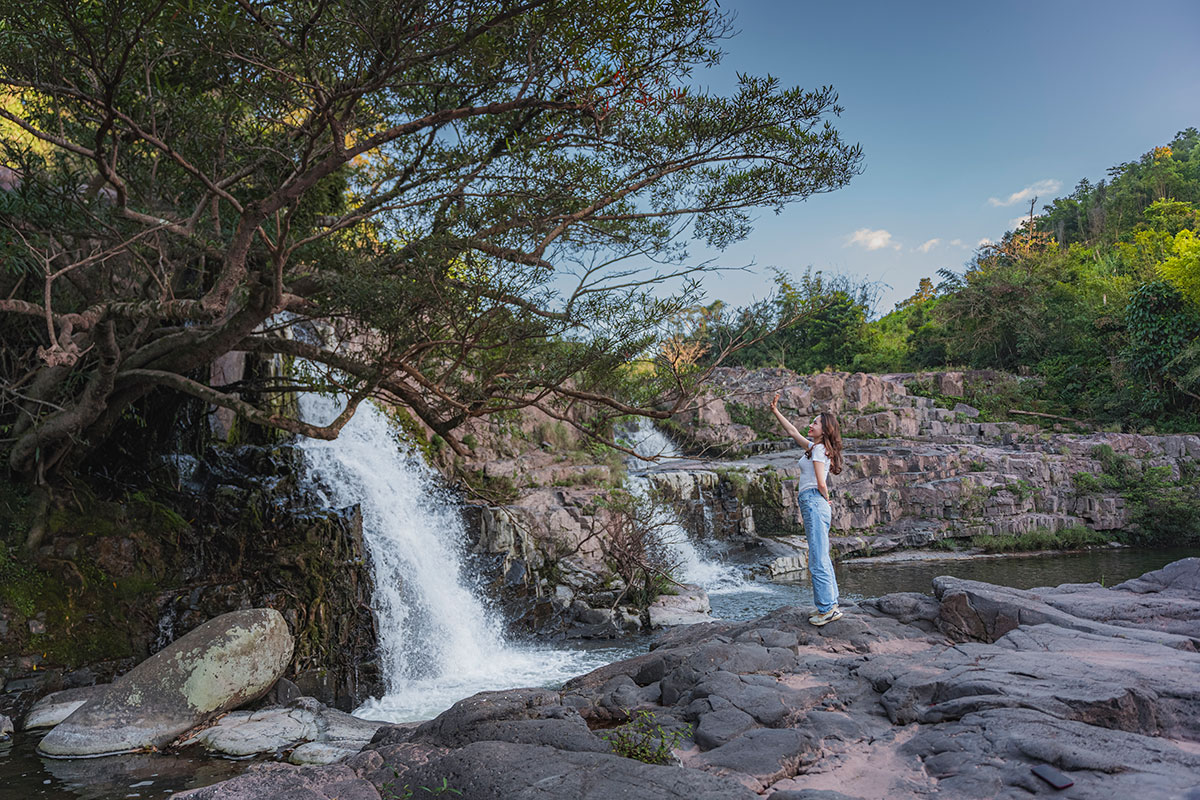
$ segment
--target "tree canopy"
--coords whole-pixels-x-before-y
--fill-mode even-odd
[[[954,366],[1022,371],[1040,379],[1039,409],[1108,425],[1195,432],[1200,402],[1200,200],[1200,132],[1191,127],[1137,159],[1111,168],[1108,179],[1094,184],[1082,180],[1070,195],[1052,200],[1032,222],[1004,235],[999,243],[981,248],[962,273],[940,270],[941,284],[924,283],[917,294],[868,327],[875,337],[858,357],[839,366],[901,371]]]
[[[362,2],[124,0],[110,3],[4,2],[0,21],[0,392],[0,426],[10,471],[39,477],[106,443],[140,404],[167,391],[194,397],[275,429],[333,438],[364,398],[386,392],[455,445],[452,431],[467,419],[534,404],[560,414],[563,405],[586,400],[622,412],[655,405],[661,415],[684,401],[689,383],[674,359],[632,388],[613,383],[617,365],[653,349],[665,321],[700,298],[696,277],[712,265],[692,262],[685,245],[692,236],[718,248],[748,235],[752,213],[841,187],[860,169],[861,154],[829,122],[840,110],[833,88],[784,88],[774,78],[743,75],[735,92],[723,97],[696,89],[693,71],[717,63],[730,20],[710,0],[469,0]],[[230,351],[285,355],[316,366],[280,378],[213,386],[211,364]],[[340,390],[351,398],[344,414],[322,427],[282,413],[273,393],[299,388]]]

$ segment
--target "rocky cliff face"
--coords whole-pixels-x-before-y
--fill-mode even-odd
[[[1140,524],[1126,500],[1127,488],[1110,473],[1117,462],[1127,484],[1144,476],[1163,485],[1195,483],[1200,447],[1200,436],[1149,436],[1115,433],[1071,433],[1021,421],[984,422],[978,409],[957,400],[971,380],[994,379],[995,374],[931,373],[918,376],[828,373],[802,377],[784,369],[718,369],[709,391],[694,410],[669,422],[669,432],[693,457],[650,466],[645,474],[675,506],[696,537],[711,537],[741,546],[762,546],[779,571],[806,566],[803,533],[794,501],[800,452],[781,431],[769,410],[772,396],[779,391],[781,409],[801,427],[818,410],[838,412],[844,437],[845,471],[832,479],[834,546],[840,556],[861,555],[899,548],[925,546],[942,539],[1052,531],[1082,526],[1094,531],[1119,531]],[[515,563],[543,565],[563,551],[562,542],[586,544],[573,553],[588,568],[603,573],[598,544],[587,536],[596,527],[592,509],[603,488],[525,486],[511,504],[486,510],[477,550],[501,556],[507,570]],[[538,483],[522,477],[517,459],[502,462],[514,483]],[[937,398],[911,395],[905,383],[918,378]]]
[[[353,707],[378,689],[375,623],[369,607],[373,584],[356,509],[320,509],[295,489],[295,465],[287,448],[242,447],[209,451],[203,458],[175,457],[159,471],[159,483],[114,502],[79,495],[55,497],[38,551],[17,570],[8,570],[0,595],[0,712],[18,717],[34,699],[47,692],[108,681],[188,631],[220,614],[256,606],[280,611],[297,643],[286,674],[307,693],[344,709]]]

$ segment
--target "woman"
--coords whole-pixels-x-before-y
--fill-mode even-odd
[[[804,457],[800,459],[800,476],[798,490],[798,503],[802,516],[809,548],[809,566],[817,612],[808,618],[811,624],[821,626],[841,618],[843,614],[838,605],[839,594],[831,558],[829,533],[831,520],[827,474],[840,475],[842,464],[842,447],[839,424],[836,415],[830,411],[821,412],[809,425],[807,439],[778,409],[779,393],[775,393],[771,406],[771,410],[789,436],[805,449]]]

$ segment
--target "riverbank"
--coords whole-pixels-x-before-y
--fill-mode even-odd
[[[807,624],[805,610],[782,608],[750,622],[692,625],[662,633],[649,653],[602,668],[568,682],[561,690],[523,689],[475,695],[423,725],[383,728],[364,752],[325,768],[262,766],[232,781],[179,795],[179,800],[281,800],[295,796],[376,798],[402,796],[415,787],[444,787],[465,800],[523,797],[636,798],[866,798],[920,795],[930,797],[1025,797],[1048,789],[1030,770],[1048,764],[1074,780],[1071,798],[1151,797],[1193,799],[1200,772],[1200,559],[1186,559],[1112,588],[1073,585],[1029,592],[949,577],[935,580],[934,596],[898,592],[850,609],[845,618],[820,629]]]
[[[590,739],[578,739],[584,734],[600,741],[602,746],[606,728],[621,723],[621,713],[636,714],[640,711],[646,711],[654,715],[655,725],[671,731],[673,723],[665,725],[667,716],[674,718],[682,731],[682,725],[693,725],[693,730],[680,743],[676,757],[688,765],[687,755],[692,749],[694,758],[707,763],[709,759],[699,759],[701,755],[717,748],[702,749],[696,738],[709,735],[718,718],[711,720],[700,729],[702,720],[695,715],[695,709],[688,711],[693,702],[684,703],[681,699],[671,702],[664,702],[662,694],[662,679],[659,679],[659,696],[651,702],[645,686],[638,684],[641,666],[634,675],[633,688],[624,681],[613,682],[613,676],[624,670],[628,673],[630,664],[642,664],[648,657],[658,655],[670,660],[677,657],[673,653],[686,641],[689,646],[714,646],[735,642],[762,639],[761,631],[771,629],[796,637],[797,644],[785,646],[797,657],[794,663],[765,670],[754,669],[744,673],[732,669],[747,686],[770,689],[779,687],[794,688],[832,679],[825,675],[829,662],[844,662],[838,670],[845,670],[847,674],[836,673],[839,681],[829,684],[835,686],[835,695],[849,707],[844,712],[850,721],[871,730],[878,726],[880,717],[884,712],[878,692],[862,694],[867,689],[851,680],[856,669],[853,665],[867,656],[865,663],[874,663],[886,654],[902,659],[896,663],[897,675],[913,668],[919,671],[927,668],[923,661],[915,660],[918,651],[930,657],[936,652],[944,655],[952,651],[951,642],[956,638],[963,638],[960,624],[957,636],[949,636],[938,627],[944,624],[959,625],[952,620],[964,618],[962,613],[951,614],[949,609],[955,608],[954,591],[948,590],[947,586],[969,587],[974,608],[985,618],[997,619],[1004,617],[1003,611],[987,610],[988,602],[999,608],[1018,608],[1017,617],[1022,610],[1033,609],[1042,614],[1055,614],[1054,624],[1074,630],[1086,625],[1094,635],[1097,621],[1087,616],[1088,597],[1092,609],[1103,607],[1106,618],[1100,624],[1132,624],[1141,629],[1151,628],[1167,617],[1161,614],[1156,618],[1152,612],[1155,607],[1174,610],[1175,617],[1165,624],[1196,627],[1200,614],[1195,611],[1200,595],[1195,588],[1180,582],[1168,591],[1129,591],[1118,587],[1108,590],[1097,587],[1080,587],[1066,586],[1052,590],[1039,590],[1032,593],[955,578],[940,578],[932,582],[926,578],[922,588],[931,593],[920,595],[905,590],[919,581],[925,568],[940,568],[939,574],[962,572],[961,568],[1003,563],[1005,559],[991,559],[975,563],[968,561],[948,561],[943,559],[938,562],[909,562],[905,564],[866,564],[860,572],[857,564],[839,564],[839,577],[846,586],[863,585],[857,576],[870,572],[882,572],[881,581],[903,591],[875,600],[863,600],[855,607],[850,608],[847,619],[821,630],[811,628],[802,618],[804,613],[774,608],[783,601],[807,602],[803,596],[808,588],[802,583],[773,585],[774,593],[755,595],[760,602],[773,604],[765,615],[752,614],[756,619],[725,620],[706,624],[675,629],[659,636],[652,651],[618,661],[586,676],[568,682],[566,690],[550,693],[559,698],[571,696],[572,687],[589,686],[586,705],[572,706],[572,714],[577,713],[586,718],[583,732],[556,723],[549,728],[561,727],[564,735],[571,734],[575,739],[565,738],[561,741],[546,742],[547,758],[556,759],[564,743],[583,741],[594,744]],[[137,794],[143,797],[162,796],[164,791],[199,785],[221,777],[212,772],[217,767],[228,767],[232,762],[218,759],[206,766],[211,759],[186,761],[187,753],[179,757],[139,756],[135,758],[98,759],[70,762],[49,762],[50,771],[33,774],[37,759],[30,757],[32,737],[19,732],[15,750],[11,745],[9,755],[0,755],[0,773],[6,786],[19,788],[25,792],[22,796],[51,799],[66,798],[87,798],[91,800],[113,800]],[[1026,576],[1025,585],[1047,585],[1039,577],[1052,574],[1051,569],[1057,569],[1059,574],[1069,574],[1073,583],[1085,582],[1090,574],[1084,571],[1095,566],[1085,566],[1075,557],[1056,554],[1050,557],[1036,557],[1007,560],[1012,569],[1008,576],[1012,578]],[[795,776],[816,781],[809,788],[826,785],[820,781],[843,780],[844,765],[828,771],[816,765],[816,761],[809,770],[796,772]],[[1075,691],[1075,685],[1069,681],[1058,686],[1055,682],[1066,680],[1066,676],[1054,674],[1032,681],[1043,690],[1051,694]],[[400,792],[403,784],[391,781],[392,796],[388,794],[387,782],[381,779],[375,787],[376,795],[343,794],[338,797],[382,797],[404,796]],[[1126,549],[1098,554],[1128,559],[1132,556],[1166,559],[1166,554],[1150,551],[1139,554]],[[906,733],[912,726],[889,724],[876,730],[871,736],[901,735],[912,736],[912,732]],[[1114,622],[1114,611],[1122,607],[1137,608],[1142,616],[1137,619]],[[543,719],[548,712],[539,705],[532,709],[526,708],[516,715],[520,720]],[[559,766],[564,770],[588,774],[587,763],[575,763],[572,756]],[[830,720],[836,718],[821,714],[823,707],[805,710],[805,719]],[[839,744],[822,741],[823,759],[832,759]],[[861,754],[855,758],[875,757],[863,742],[855,742],[853,750]],[[776,721],[768,724],[757,722],[748,730],[780,731]],[[440,756],[448,757],[461,748],[438,745]],[[789,729],[812,733],[810,728],[798,719]],[[761,738],[769,739],[781,735],[775,732],[755,734],[749,741],[754,742]],[[465,788],[463,783],[448,772],[448,786]],[[992,647],[1009,648],[1009,640],[1001,635]],[[1187,662],[1185,668],[1192,671],[1192,679],[1200,678],[1195,662]],[[998,630],[994,625],[986,636],[972,635],[976,639],[995,638]],[[473,794],[465,796],[482,797],[521,796],[503,793],[497,794]],[[908,570],[912,572],[911,577],[897,578],[896,570]],[[607,719],[588,716],[606,708]],[[616,775],[627,775],[629,770],[612,767],[611,771]],[[385,748],[377,742],[369,749],[382,753]],[[496,718],[495,723],[501,728],[511,720]],[[229,795],[233,797],[268,797],[260,794]],[[777,634],[769,634],[766,640],[769,650],[775,640],[771,638]],[[1046,620],[1030,619],[1028,625],[1044,624]],[[871,711],[871,704],[867,702],[870,696],[875,696],[875,710]],[[417,742],[404,742],[412,753]],[[944,796],[983,796],[977,795],[948,793]],[[763,702],[776,702],[767,695],[762,695]],[[726,676],[716,676],[715,681],[729,681]],[[1063,608],[1068,608],[1069,614],[1055,608],[1051,603]],[[1197,558],[1178,563],[1197,564]],[[1128,631],[1115,634],[1121,638],[1128,636]],[[688,769],[708,769],[692,764]],[[862,797],[885,796],[864,793]],[[1066,564],[1053,567],[1055,560]],[[461,702],[455,714],[462,714]],[[680,796],[664,792],[663,797]],[[1109,729],[1100,725],[1100,734]],[[713,606],[719,611],[721,606],[716,601]],[[731,713],[727,715],[742,720],[740,716]],[[1133,569],[1133,563],[1128,563],[1125,569]],[[779,790],[783,788],[772,783],[771,787]],[[413,730],[411,725],[398,730]],[[302,775],[315,774],[307,771],[300,771]],[[748,633],[756,630],[761,632],[752,636]],[[438,718],[445,720],[450,711]],[[943,607],[948,608],[947,615],[942,614]],[[609,688],[604,692],[599,692],[606,684]],[[765,677],[770,677],[770,682],[762,683]],[[885,754],[885,750],[879,750],[880,758]],[[550,705],[563,704],[561,699]],[[87,777],[89,771],[94,773],[91,779]],[[194,775],[184,774],[193,769]],[[605,694],[610,695],[608,701],[604,700]],[[725,700],[732,699],[718,693]],[[1177,766],[1190,768],[1185,763]],[[1190,746],[1185,739],[1183,747]],[[779,620],[792,620],[785,624]],[[1130,584],[1142,585],[1131,580]],[[575,718],[568,714],[568,721]],[[731,672],[728,666],[723,672]],[[496,693],[484,693],[488,697]],[[887,758],[896,758],[895,753]],[[607,752],[602,749],[595,753]],[[794,776],[790,780],[800,779]]]

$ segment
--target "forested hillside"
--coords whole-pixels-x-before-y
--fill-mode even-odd
[[[1003,404],[1072,417],[1093,425],[1164,432],[1197,430],[1200,394],[1200,133],[1191,127],[1136,160],[1115,166],[1098,184],[1082,179],[1071,194],[1052,201],[1027,223],[979,250],[963,271],[944,268],[884,317],[870,322],[870,291],[847,284],[815,319],[788,328],[733,356],[733,361],[748,366],[784,365],[803,373],[828,368],[856,371],[899,372],[951,367],[1003,370],[1034,378],[1007,386]],[[823,277],[811,272],[796,281],[780,273],[778,295],[765,305],[745,311],[768,323],[786,318]],[[696,336],[717,345],[736,314],[716,315],[711,308],[697,314]]]

